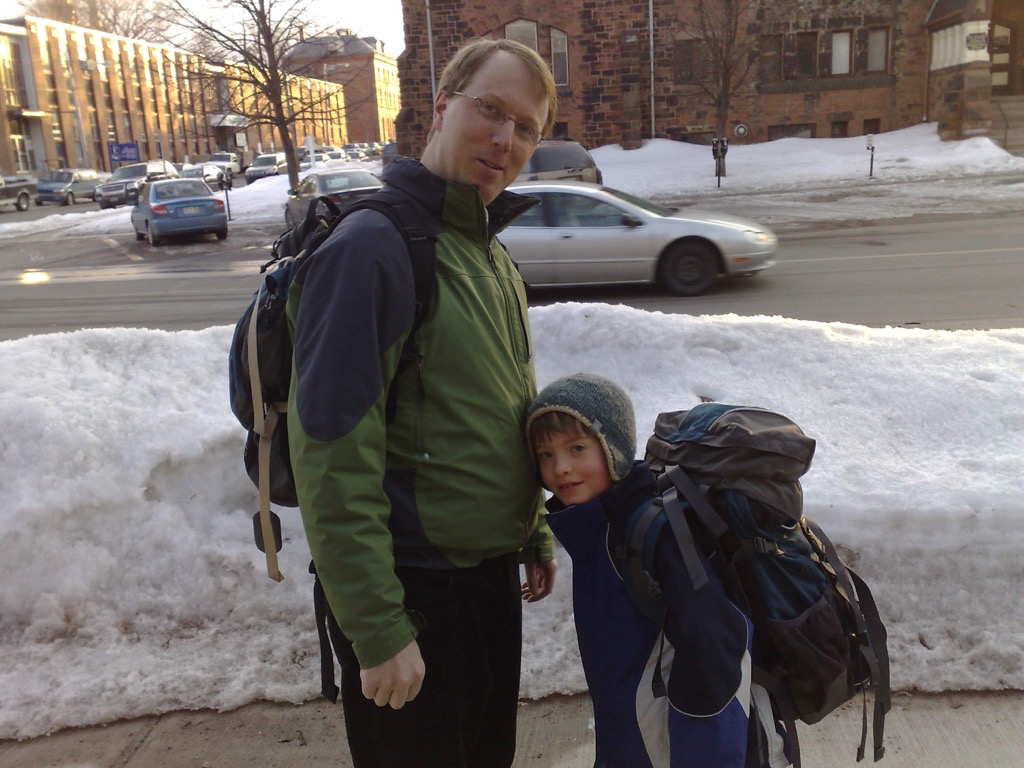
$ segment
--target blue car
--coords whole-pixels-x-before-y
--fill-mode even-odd
[[[137,240],[148,239],[151,246],[158,247],[167,236],[213,234],[221,241],[228,237],[227,218],[224,202],[216,197],[206,183],[199,179],[168,179],[151,182],[140,190],[138,201],[131,212],[131,220]]]

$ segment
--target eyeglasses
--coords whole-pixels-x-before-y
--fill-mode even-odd
[[[463,97],[475,101],[478,113],[485,119],[495,125],[501,126],[510,120],[514,121],[514,135],[525,144],[535,146],[542,140],[542,133],[531,124],[519,121],[495,103],[462,92],[452,91],[453,95]]]

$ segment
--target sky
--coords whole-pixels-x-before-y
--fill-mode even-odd
[[[228,407],[226,358],[232,327],[199,330],[93,329],[0,342],[0,564],[0,738],[27,738],[66,728],[185,709],[232,709],[257,700],[301,703],[319,696],[318,646],[313,621],[307,549],[297,510],[280,510],[286,541],[280,556],[284,582],[271,582],[250,534],[257,496],[241,465],[244,434]],[[538,384],[586,370],[620,382],[635,401],[641,449],[658,412],[689,408],[703,397],[782,411],[818,441],[813,465],[803,481],[806,514],[821,524],[872,588],[888,631],[894,688],[926,691],[1024,689],[1024,525],[1024,328],[989,331],[939,331],[800,321],[779,317],[671,315],[597,303],[564,303],[530,309]],[[865,173],[863,139],[790,139],[730,149],[732,189],[846,187]],[[571,560],[560,550],[555,594],[525,609],[522,694],[526,699],[585,691],[571,617]],[[963,177],[1024,170],[1024,159],[1010,157],[985,139],[941,144],[931,124],[876,137],[879,184],[922,177],[956,186]],[[703,149],[659,140],[631,153],[607,146],[593,152],[608,184],[642,194],[684,194],[708,187]],[[284,178],[232,191],[233,225],[281,218]],[[130,231],[127,208],[59,214],[46,220],[70,233]],[[935,200],[918,198],[906,187],[899,214],[930,212]],[[39,225],[5,224],[0,216],[0,237],[19,237]],[[1024,200],[1024,184],[1001,184],[999,194]],[[254,285],[264,253],[252,258]]]
[[[361,37],[373,36],[385,43],[385,53],[397,57],[405,47],[401,0],[378,0],[372,3],[360,2],[353,0],[308,0],[310,10],[318,26],[326,28],[348,28]],[[0,0],[0,19],[14,18],[23,14],[23,5],[17,0]],[[291,6],[291,2],[280,2],[279,7]]]

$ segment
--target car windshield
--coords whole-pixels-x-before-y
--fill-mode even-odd
[[[203,167],[195,167],[193,168],[186,169],[181,173],[182,177],[187,178],[203,178]]]
[[[49,171],[44,174],[42,179],[43,181],[58,182],[71,182],[73,179],[73,173],[66,171]]]
[[[212,191],[203,182],[189,179],[179,180],[168,183],[155,185],[154,190],[154,198],[160,200],[165,200],[173,198],[186,197],[208,197],[213,195]]]
[[[374,175],[369,172],[355,172],[333,175],[326,175],[322,177],[322,183],[325,191],[339,191],[356,188],[380,186],[380,182]]]
[[[229,153],[213,153],[210,157],[210,161],[223,161],[230,162],[234,160],[234,157]]]
[[[575,168],[593,167],[594,163],[586,151],[580,145],[567,143],[563,144],[553,143],[543,145],[537,149],[531,159],[532,170],[539,172]]]
[[[147,171],[147,167],[144,163],[136,165],[122,166],[114,170],[111,176],[112,181],[144,177]]]
[[[271,166],[277,164],[277,158],[273,155],[263,155],[257,157],[253,163],[253,166]]]

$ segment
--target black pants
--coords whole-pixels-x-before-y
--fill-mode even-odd
[[[512,555],[489,560],[473,568],[446,571],[403,567],[396,570],[405,590],[406,608],[420,613],[427,624],[416,638],[425,664],[424,684],[417,698],[399,710],[378,706],[362,696],[359,669],[350,645],[337,651],[342,665],[341,695],[349,744],[355,768],[510,768],[514,757],[521,656],[522,607],[517,560]]]

